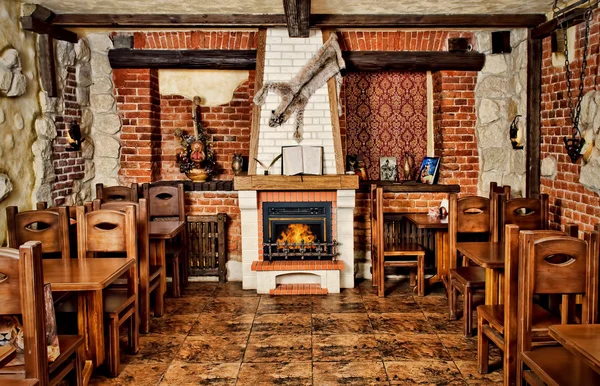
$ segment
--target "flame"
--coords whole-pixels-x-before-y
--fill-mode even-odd
[[[311,232],[309,225],[303,224],[289,224],[286,232],[282,232],[279,238],[276,242],[279,244],[283,244],[286,242],[289,244],[297,243],[298,244],[303,240],[305,245],[312,244],[315,240],[316,236]]]

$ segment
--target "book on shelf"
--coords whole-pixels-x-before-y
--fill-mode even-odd
[[[302,174],[319,175],[323,175],[323,158],[324,148],[321,146],[284,146],[282,149],[282,174],[287,176]]]

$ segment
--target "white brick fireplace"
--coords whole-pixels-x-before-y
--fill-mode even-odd
[[[241,184],[236,176],[236,187],[239,191],[239,205],[241,213],[243,289],[256,289],[258,293],[273,293],[276,286],[300,284],[319,285],[324,293],[338,293],[341,288],[354,288],[354,218],[355,196],[355,176],[337,176],[330,106],[327,85],[323,85],[310,99],[304,114],[303,139],[300,145],[322,146],[324,150],[324,176],[281,177],[281,161],[272,167],[268,176],[263,176],[264,169],[257,165],[256,176],[241,177],[248,182],[253,178],[260,181],[255,187],[252,183]],[[290,262],[278,262],[263,270],[256,267],[272,264],[263,260],[262,203],[267,201],[298,202],[331,202],[332,216],[332,238],[341,243],[338,247],[338,263],[302,261]],[[285,27],[267,30],[264,77],[264,81],[288,81],[295,76],[324,43],[321,30],[312,30],[309,38],[289,38]],[[268,165],[281,151],[282,146],[298,145],[293,138],[295,116],[279,127],[272,128],[267,125],[272,112],[280,102],[278,94],[270,93],[261,109],[257,159]]]

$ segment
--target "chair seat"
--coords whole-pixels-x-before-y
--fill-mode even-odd
[[[8,379],[0,378],[0,383],[4,386],[34,386],[39,384],[38,380],[36,379]]]
[[[407,244],[391,245],[384,248],[384,257],[401,256],[420,256],[418,255],[424,256],[426,251],[420,244],[414,243],[405,243]]]
[[[536,373],[541,380],[549,385],[569,386],[596,385],[600,385],[600,375],[591,368],[581,359],[573,354],[563,347],[545,347],[522,353],[523,362]]]
[[[466,287],[481,288],[485,288],[485,269],[481,267],[460,267],[449,270],[449,279],[450,281],[454,280],[458,283]]]
[[[104,304],[104,313],[108,313],[112,317],[116,316],[130,306],[134,304],[135,300],[135,296],[129,296],[126,290],[122,289],[110,289],[105,291],[104,292],[103,296]]]
[[[478,314],[482,317],[499,333],[504,335],[504,320],[505,314],[504,309],[504,305],[484,305],[477,307]],[[547,335],[547,331],[548,327],[553,324],[560,324],[560,319],[552,314],[541,306],[534,304],[533,307],[532,331],[546,332],[544,335]]]

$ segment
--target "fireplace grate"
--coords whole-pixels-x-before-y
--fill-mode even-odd
[[[280,260],[303,260],[307,258],[310,260],[317,260],[326,259],[335,261],[340,254],[337,250],[337,247],[341,244],[334,240],[330,243],[323,243],[319,242],[313,243],[306,243],[302,242],[298,243],[263,243],[264,253],[264,258],[269,261],[272,261],[274,257]]]

